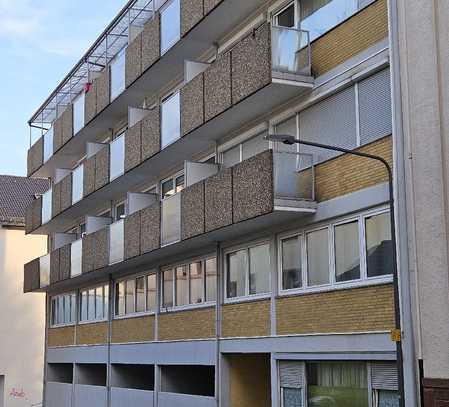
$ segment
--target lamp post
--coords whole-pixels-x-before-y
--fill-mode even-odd
[[[362,152],[354,151],[339,147],[312,142],[300,140],[291,135],[275,134],[277,135],[269,135],[265,137],[267,141],[279,142],[288,145],[299,144],[344,153],[377,161],[384,166],[388,174],[389,199],[390,219],[390,230],[392,242],[393,273],[395,324],[395,336],[397,358],[398,376],[398,384],[400,399],[400,406],[404,407],[404,390],[403,367],[403,360],[401,340],[401,323],[400,302],[399,285],[397,263],[397,256],[395,222],[393,183],[393,176],[392,169],[387,161],[383,157]]]

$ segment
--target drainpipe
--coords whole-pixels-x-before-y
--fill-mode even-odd
[[[216,271],[217,275],[216,280],[216,316],[215,320],[216,332],[216,356],[215,379],[215,389],[216,407],[220,406],[221,386],[222,381],[221,362],[220,342],[221,330],[221,284],[220,284],[223,273],[222,272],[222,259],[220,243],[218,241],[216,244]]]
[[[406,190],[406,174],[405,165],[407,158],[404,150],[405,142],[404,138],[401,83],[401,65],[399,49],[398,0],[390,0],[388,4],[389,24],[389,44],[391,60],[390,64],[393,120],[393,154],[395,177],[395,184],[394,189],[395,193],[394,202],[396,215],[397,243],[400,297],[402,318],[402,339],[404,394],[405,406],[417,406],[417,396],[416,365],[412,310],[410,285],[407,219]]]
[[[113,306],[113,287],[114,289],[112,276],[110,273],[109,278],[108,303],[108,331],[107,356],[108,354],[107,363],[107,406],[111,406],[111,352],[112,330]]]

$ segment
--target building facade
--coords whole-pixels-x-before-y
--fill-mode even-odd
[[[442,386],[444,377],[444,357],[432,356],[423,363],[427,381],[421,380],[420,355],[414,349],[418,330],[414,287],[409,266],[409,199],[399,186],[415,182],[400,170],[407,164],[398,147],[404,146],[403,117],[400,54],[404,52],[399,3],[385,0],[192,0],[148,1],[132,0],[126,6],[30,120],[30,126],[42,128],[28,153],[28,176],[50,178],[51,188],[31,203],[27,213],[27,233],[48,236],[48,253],[25,265],[25,291],[47,293],[44,406],[228,406],[232,407],[399,406],[402,380],[406,406],[418,405],[422,383]],[[394,277],[388,182],[386,168],[374,160],[298,144],[290,146],[266,140],[272,134],[293,136],[299,140],[332,145],[384,158],[394,170],[399,280]],[[396,328],[402,329],[403,381],[398,366]],[[395,285],[400,288],[401,311],[395,307]],[[442,368],[433,370],[432,357],[441,361]],[[427,405],[442,406],[435,397]],[[403,326],[397,327],[398,312]]]
[[[28,295],[23,294],[23,265],[33,259],[47,252],[47,239],[43,236],[25,236],[25,209],[32,201],[34,194],[41,194],[47,190],[49,186],[47,180],[37,180],[20,177],[0,175],[0,284],[1,288],[0,303],[2,311],[1,315],[0,342],[0,407],[25,407],[42,404],[43,373],[44,369],[45,317],[45,294]]]

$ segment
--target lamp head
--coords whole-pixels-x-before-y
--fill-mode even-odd
[[[266,136],[265,137],[266,140],[276,142],[280,142],[288,145],[292,145],[296,143],[296,141],[295,137],[291,135],[281,134],[270,134]]]

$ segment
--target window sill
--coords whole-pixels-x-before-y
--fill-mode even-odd
[[[100,319],[98,320],[80,321],[78,322],[78,326],[87,325],[92,325],[96,324],[105,323],[109,321],[106,319]]]
[[[123,315],[118,315],[113,317],[113,320],[124,320],[129,319],[146,317],[155,315],[155,312],[153,311],[144,311],[146,312],[141,312]]]
[[[196,304],[192,305],[178,306],[173,307],[161,308],[160,313],[162,314],[173,313],[178,312],[195,310],[209,308],[215,307],[216,303],[214,302],[205,302],[207,303]]]
[[[233,298],[228,298],[224,300],[224,305],[234,304],[238,303],[242,303],[253,302],[263,300],[270,299],[271,297],[270,293],[266,293],[262,294],[258,294]]]
[[[75,327],[75,323],[67,323],[69,324],[64,324],[52,325],[48,328],[50,329],[66,328],[68,327]]]

